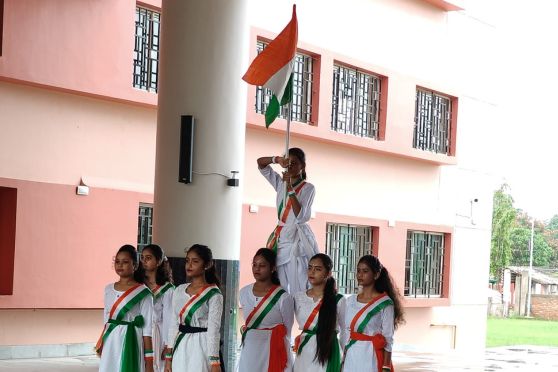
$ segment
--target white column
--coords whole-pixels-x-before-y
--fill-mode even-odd
[[[245,139],[246,85],[241,79],[247,65],[248,53],[248,27],[246,17],[246,0],[225,1],[219,0],[163,0],[159,92],[154,209],[154,241],[161,245],[169,256],[183,256],[183,249],[195,243],[209,245],[217,259],[238,260],[240,252],[240,241],[244,145]],[[191,115],[195,116],[194,155],[193,167],[195,171],[204,173],[217,172],[230,176],[232,170],[240,170],[240,187],[226,186],[226,179],[217,175],[194,175],[192,184],[183,184],[178,182],[180,115]]]

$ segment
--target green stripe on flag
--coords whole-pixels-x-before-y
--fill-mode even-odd
[[[291,75],[288,82],[280,102],[274,93],[265,113],[265,118],[266,128],[269,128],[273,121],[279,116],[280,112],[280,107],[290,102],[292,98],[293,90],[293,73]]]

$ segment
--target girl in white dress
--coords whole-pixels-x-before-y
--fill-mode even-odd
[[[296,319],[302,332],[296,339],[295,346],[296,357],[294,365],[294,372],[339,372],[341,367],[341,349],[337,335],[337,328],[344,330],[345,302],[344,297],[336,292],[335,281],[331,275],[333,264],[331,258],[323,253],[319,253],[311,258],[308,265],[308,279],[312,287],[308,290],[294,294]]]
[[[404,322],[402,306],[399,292],[387,270],[380,262],[376,256],[366,255],[360,259],[357,268],[357,276],[358,284],[362,289],[358,295],[353,295],[347,299],[347,304],[345,321],[346,333],[345,350],[343,368],[344,372],[358,372],[362,371],[381,372],[393,372],[391,357],[394,329]]]
[[[137,281],[135,276],[138,265],[138,256],[134,247],[130,245],[124,245],[118,251],[114,261],[115,271],[120,278],[118,282],[109,284],[105,287],[104,300],[104,316],[105,326],[96,346],[96,352],[101,357],[99,372],[153,372],[153,356],[151,334],[152,310],[152,300],[150,290],[143,284]]]
[[[277,254],[277,267],[278,275],[283,287],[291,294],[308,289],[307,273],[306,272],[309,258],[318,253],[318,246],[314,235],[308,224],[311,217],[311,210],[316,188],[310,183],[306,182],[305,159],[305,153],[299,148],[290,148],[288,157],[275,156],[258,158],[257,162],[260,171],[277,192],[276,201],[278,213],[278,220],[277,225],[268,240],[266,247],[274,250]],[[270,164],[278,163],[287,170],[281,176],[271,168]]]
[[[272,250],[265,248],[260,248],[252,260],[252,271],[256,282],[240,289],[240,305],[245,322],[241,329],[242,337],[242,348],[240,356],[239,367],[239,372],[283,372],[292,370],[292,356],[290,350],[290,335],[294,319],[294,307],[293,298],[280,285],[276,268],[276,254]]]
[[[210,249],[204,245],[195,244],[187,251],[185,267],[187,276],[191,282],[177,286],[174,291],[172,303],[173,315],[170,327],[168,339],[169,345],[173,345],[173,349],[166,359],[165,372],[221,372],[221,364],[219,355],[221,318],[223,306],[223,297],[219,289],[219,283]]]
[[[165,355],[170,352],[170,347],[167,343],[170,322],[172,315],[172,296],[174,287],[172,283],[172,273],[167,259],[161,247],[155,244],[149,244],[142,249],[140,267],[139,271],[143,279],[143,283],[147,285],[152,292],[153,302],[152,338],[154,357],[154,368],[155,372],[163,372],[165,363]]]

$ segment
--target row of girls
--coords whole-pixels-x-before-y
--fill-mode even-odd
[[[262,371],[275,372],[393,371],[391,356],[394,329],[403,321],[400,297],[387,270],[375,256],[367,255],[359,259],[356,275],[360,290],[358,294],[347,297],[338,294],[332,274],[333,263],[329,256],[319,252],[309,260],[307,271],[310,289],[290,295],[281,285],[277,270],[277,255],[272,249],[262,248],[253,256],[252,271],[255,282],[240,289],[240,303],[245,321],[241,329],[242,343],[238,370],[242,372]],[[97,352],[101,357],[99,370],[103,372],[199,371],[218,372],[224,370],[220,350],[220,329],[223,306],[223,297],[220,291],[211,251],[207,246],[196,244],[187,250],[185,269],[189,282],[174,288],[168,266],[161,248],[156,245],[149,245],[142,250],[140,263],[134,246],[126,245],[118,250],[113,264],[120,280],[105,287],[105,327],[97,345]],[[295,316],[301,332],[292,346],[290,336]]]

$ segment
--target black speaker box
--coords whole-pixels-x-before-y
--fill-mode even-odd
[[[179,174],[178,181],[187,184],[192,182],[193,162],[194,125],[194,117],[190,115],[181,115],[180,141],[179,162]]]

